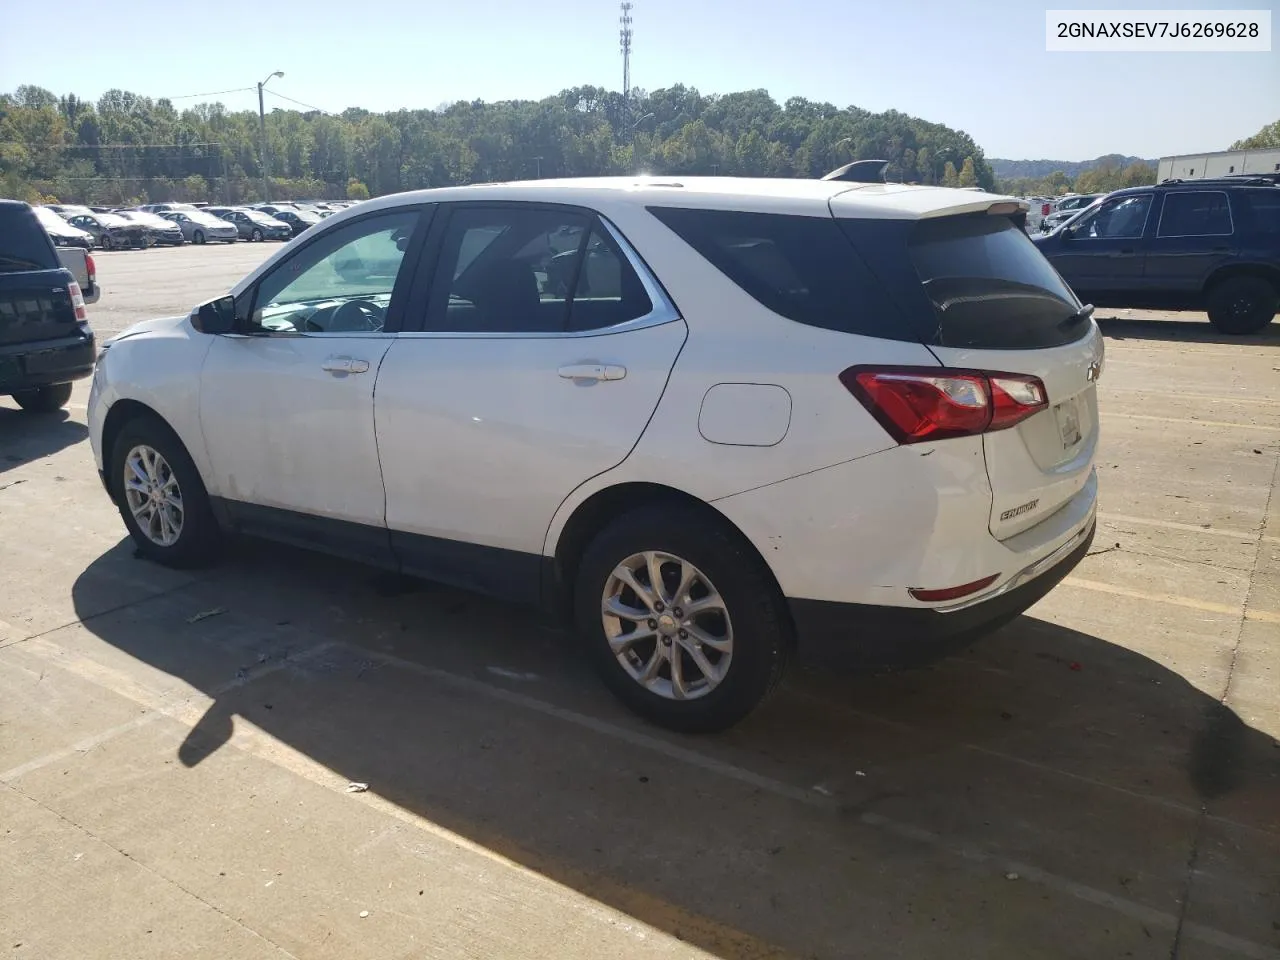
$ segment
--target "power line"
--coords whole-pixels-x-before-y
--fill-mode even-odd
[[[244,87],[203,93],[199,93],[164,97],[156,98],[166,100],[189,99],[218,95],[235,92],[251,91],[256,88],[250,87]]]
[[[124,143],[98,144],[52,144],[35,141],[0,141],[0,146],[19,146],[43,149],[140,149],[221,146],[222,142],[164,143],[158,144]]]
[[[266,93],[279,98],[307,108],[313,110],[323,113],[329,113],[329,112],[317,106],[303,102],[279,93],[270,89],[264,89]]]

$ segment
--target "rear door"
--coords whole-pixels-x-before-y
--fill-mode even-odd
[[[909,316],[920,318],[920,338],[945,367],[1037,377],[1043,383],[1047,407],[1010,428],[982,434],[986,464],[993,495],[989,529],[1000,540],[1035,525],[1065,505],[1089,482],[1098,436],[1096,381],[1101,372],[1103,342],[1095,323],[1080,311],[1081,305],[1025,234],[1004,217],[978,214],[925,220],[896,229],[906,231],[901,244],[882,227],[859,231],[854,220],[843,223],[862,254],[883,277],[901,263],[903,271],[890,280]]]
[[[419,332],[402,332],[384,359],[377,385],[375,416],[392,546],[407,571],[474,589],[522,599],[537,597],[544,539],[555,510],[577,485],[625,460],[653,414],[686,334],[685,325],[621,235],[591,212],[575,208],[525,204],[465,205],[443,208],[428,245],[431,280],[417,286],[409,309],[420,312]]]
[[[1154,293],[1199,294],[1205,281],[1218,266],[1237,257],[1238,250],[1234,219],[1227,192],[1219,190],[1166,191],[1155,231],[1147,250],[1146,275],[1149,290]]]

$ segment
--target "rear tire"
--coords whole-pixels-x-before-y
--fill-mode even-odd
[[[682,732],[698,733],[724,730],[748,716],[780,682],[792,644],[792,632],[783,597],[766,566],[738,533],[690,505],[643,507],[619,517],[590,543],[579,564],[574,593],[575,622],[593,663],[606,685],[632,710],[656,724]],[[661,588],[654,594],[648,557],[656,557]],[[634,610],[638,619],[620,617],[607,611]],[[685,606],[703,608],[697,614],[681,609]],[[626,583],[641,586],[644,596]],[[680,581],[687,576],[687,584],[681,592]]]
[[[179,438],[163,421],[151,416],[140,416],[124,424],[115,441],[108,465],[112,495],[140,554],[162,565],[178,568],[205,566],[217,558],[222,537],[201,476]]]
[[[13,394],[13,399],[25,411],[31,413],[50,413],[55,412],[65,406],[70,399],[73,387],[71,383],[65,383],[37,388],[33,390],[23,391]]]
[[[1261,332],[1274,318],[1280,294],[1266,278],[1255,276],[1236,276],[1219,282],[1207,292],[1207,310],[1212,325],[1221,332],[1231,335],[1246,335]]]

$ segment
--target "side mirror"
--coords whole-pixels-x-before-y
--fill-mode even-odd
[[[234,297],[229,295],[208,302],[199,306],[191,316],[192,325],[197,331],[208,334],[217,335],[234,332],[236,325],[236,305]]]

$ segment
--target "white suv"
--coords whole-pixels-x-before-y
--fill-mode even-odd
[[[1096,380],[1102,368],[1103,343],[1091,317],[1018,226],[1025,204],[970,191],[833,181],[605,179],[485,185],[380,197],[333,216],[272,257],[224,296],[182,317],[140,323],[109,343],[97,365],[89,408],[92,444],[104,481],[141,553],[162,563],[187,566],[211,560],[223,533],[244,532],[301,544],[429,578],[570,613],[603,678],[628,705],[656,722],[684,730],[721,729],[746,715],[778,680],[791,648],[894,646],[907,659],[932,637],[973,637],[1011,619],[1055,585],[1089,549],[1095,518]]]

